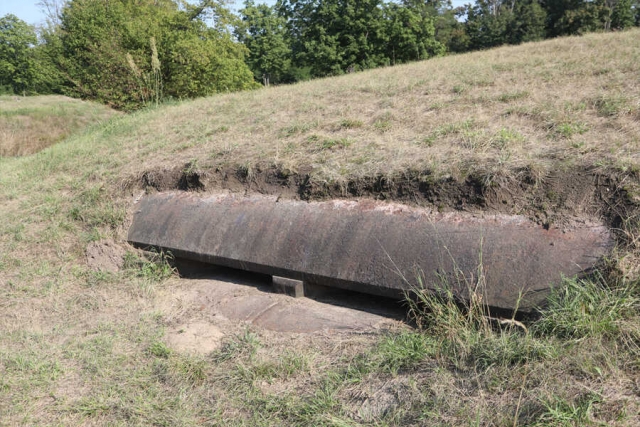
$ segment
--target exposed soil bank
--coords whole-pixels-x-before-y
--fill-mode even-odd
[[[545,174],[526,168],[503,174],[468,176],[461,180],[449,176],[437,178],[427,171],[409,170],[401,174],[349,178],[339,182],[329,182],[320,178],[311,168],[295,171],[269,166],[214,168],[198,168],[188,164],[179,168],[147,170],[127,182],[127,188],[143,188],[149,192],[176,190],[210,192],[224,190],[234,193],[273,195],[283,198],[312,201],[345,198],[369,198],[399,202],[411,206],[429,207],[440,212],[453,211],[485,212],[522,215],[541,225],[560,227],[569,226],[575,221],[598,221],[614,229],[624,228],[628,221],[636,219],[640,213],[640,173],[623,173],[616,171],[577,167]]]

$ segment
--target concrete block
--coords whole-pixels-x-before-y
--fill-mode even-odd
[[[297,298],[304,297],[304,285],[303,281],[277,276],[272,276],[272,285],[274,292],[288,295]]]

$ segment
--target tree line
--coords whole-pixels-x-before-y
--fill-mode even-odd
[[[222,0],[200,0],[196,3],[183,0],[43,0],[40,4],[47,13],[47,24],[36,29],[11,14],[0,18],[0,93],[31,94],[56,93],[104,102],[116,108],[130,110],[169,98],[191,98],[215,93],[248,89],[263,85],[288,83],[420,60],[442,55],[597,31],[621,30],[640,25],[640,0],[479,0],[455,9],[448,0],[279,0],[272,6],[247,0],[237,14],[232,13]]]

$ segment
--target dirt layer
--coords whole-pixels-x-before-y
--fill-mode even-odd
[[[577,220],[599,221],[614,229],[623,228],[626,222],[637,218],[640,213],[640,173],[634,172],[605,171],[595,168],[578,167],[544,173],[525,168],[502,174],[477,174],[458,179],[450,176],[435,177],[428,171],[408,170],[402,173],[353,178],[338,182],[331,182],[318,178],[311,168],[300,168],[296,171],[271,166],[239,167],[195,167],[191,164],[168,169],[152,169],[128,179],[125,188],[141,188],[149,192],[175,190],[210,192],[224,190],[235,193],[253,193],[273,195],[287,199],[320,200],[347,198],[369,198],[399,202],[412,206],[428,207],[442,212],[451,211],[484,212],[523,215],[544,226],[564,227]]]

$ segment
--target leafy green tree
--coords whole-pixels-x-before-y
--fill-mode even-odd
[[[293,78],[291,74],[292,58],[291,42],[289,36],[285,18],[279,14],[275,7],[271,7],[264,4],[257,5],[251,0],[247,0],[244,4],[244,8],[239,11],[242,21],[236,28],[236,36],[248,49],[247,63],[253,72],[256,80],[261,81],[266,85],[273,83],[291,82]]]
[[[607,29],[607,22],[611,13],[610,8],[604,0],[545,0],[544,6],[547,12],[548,17],[547,22],[547,34],[551,37],[567,35],[580,35],[588,32]]]
[[[519,44],[525,42],[543,40],[546,36],[546,25],[547,13],[537,0],[522,0],[512,2],[512,15],[507,27],[507,39],[509,44]]]
[[[30,26],[11,13],[0,18],[0,92],[3,86],[12,93],[25,93],[32,90],[37,76],[37,68],[33,48],[37,42],[35,30]]]
[[[635,14],[633,9],[633,5],[631,0],[619,0],[615,5],[612,11],[611,20],[611,29],[624,29],[629,28],[635,25]]]
[[[244,62],[245,48],[233,40],[229,27],[234,23],[232,16],[222,4],[214,0],[203,0],[196,5],[170,0],[71,0],[63,6],[60,16],[60,24],[47,43],[52,56],[64,79],[64,92],[72,96],[96,99],[121,109],[138,108],[156,96],[160,85],[148,82],[160,78],[164,95],[178,98],[202,96],[218,92],[246,89],[254,86],[252,74]]]
[[[386,3],[381,0],[280,0],[275,7],[281,16],[286,19],[291,42],[293,68],[300,70],[308,69],[311,76],[315,77],[338,74],[392,64],[423,59],[444,53],[447,47],[436,39],[434,6],[429,7],[417,0],[409,0],[406,4]]]
[[[505,44],[509,42],[508,32],[508,28],[513,18],[513,13],[510,8],[504,5],[499,0],[477,0],[475,4],[467,6],[467,15],[466,30],[469,37],[469,47],[474,50],[488,48]]]
[[[233,39],[231,29],[237,22],[235,17],[217,0],[203,0],[199,5],[191,7],[186,4],[185,9],[175,13],[165,22],[159,44],[160,61],[163,66],[163,75],[166,95],[176,98],[206,96],[215,93],[252,89],[257,87],[251,71],[244,60],[248,52],[244,46]]]
[[[385,54],[392,64],[426,59],[430,57],[443,54],[446,49],[445,45],[436,40],[434,18],[424,9],[410,5],[401,5],[394,3],[388,3],[384,8],[387,25],[386,36],[386,47]]]
[[[333,75],[385,65],[390,62],[384,51],[384,45],[386,41],[386,25],[380,0],[284,0],[277,6],[287,19],[292,37],[292,48],[296,65],[300,67],[309,67],[311,76],[316,77]]]
[[[457,18],[466,13],[463,7],[453,8],[450,0],[401,0],[401,5],[421,15],[423,19],[427,18],[433,21],[435,32],[435,40],[445,47],[447,51],[458,52],[467,50],[468,41],[464,29],[464,24]]]
[[[518,44],[524,42],[539,40],[545,38],[546,12],[537,0],[509,0],[505,1],[493,0],[478,0],[474,6],[468,6],[466,28],[469,39],[469,47],[473,49],[479,49],[497,46],[504,44]]]

